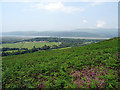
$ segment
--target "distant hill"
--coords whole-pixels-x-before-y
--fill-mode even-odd
[[[9,32],[3,32],[2,34],[3,36],[10,35],[25,36],[46,36],[61,37],[104,37],[108,38],[117,37],[118,33],[117,34],[117,29],[77,29],[79,30],[67,31],[45,31],[41,32],[33,31],[26,32],[28,31],[23,31]]]

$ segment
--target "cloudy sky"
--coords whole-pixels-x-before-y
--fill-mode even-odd
[[[27,2],[2,2],[2,30],[3,32],[12,31],[47,31],[52,30],[50,31],[69,30],[73,30],[81,28],[117,28],[118,24],[118,2],[64,2],[60,1],[52,2],[28,2],[28,0],[25,1]]]

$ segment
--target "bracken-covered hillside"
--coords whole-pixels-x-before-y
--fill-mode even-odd
[[[112,39],[103,41],[89,45],[85,46],[69,48],[65,49],[52,50],[40,51],[32,53],[23,54],[23,55],[10,56],[6,56],[2,58],[2,71],[3,69],[2,76],[2,84],[3,88],[54,88],[103,88],[120,88],[120,62],[118,50],[118,38],[114,38]]]

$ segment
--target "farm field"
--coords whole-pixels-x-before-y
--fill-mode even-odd
[[[65,48],[53,49],[51,50],[59,50],[71,48],[72,47],[65,47]]]
[[[7,52],[18,52],[18,50],[10,50],[8,51],[4,51]],[[20,51],[24,51],[26,50],[22,50]]]
[[[9,44],[11,43],[6,44],[2,44],[2,47],[15,48],[28,48],[29,49],[33,48],[34,45],[36,48],[41,47],[45,45],[51,46],[54,45],[59,45],[61,43],[59,42],[20,42],[18,43],[13,43]]]
[[[54,88],[58,89],[67,88],[120,88],[120,62],[118,48],[118,38],[114,38],[107,40],[98,42],[90,45],[78,47],[73,47],[65,49],[51,50],[47,50],[39,51],[32,53],[25,53],[27,54],[8,56],[2,57],[2,86],[5,88]]]

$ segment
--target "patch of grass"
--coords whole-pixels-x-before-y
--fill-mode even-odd
[[[30,49],[33,48],[34,45],[36,48],[41,47],[45,45],[51,46],[55,45],[59,45],[61,43],[57,42],[18,42],[20,43],[16,43],[6,44],[2,44],[2,47],[15,48],[26,48]]]

